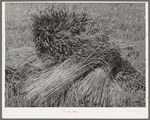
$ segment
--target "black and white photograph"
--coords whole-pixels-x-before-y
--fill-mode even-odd
[[[3,65],[2,96],[3,110],[18,110],[18,115],[24,114],[23,112],[19,114],[20,108],[27,112],[38,109],[39,113],[36,112],[34,116],[40,116],[40,112],[43,119],[45,116],[41,111],[45,109],[51,111],[55,110],[55,114],[49,113],[48,117],[53,116],[57,117],[60,112],[62,116],[76,116],[83,113],[82,118],[90,118],[94,116],[94,115],[100,117],[100,113],[104,115],[105,110],[113,110],[114,114],[109,116],[131,117],[127,115],[137,114],[137,116],[146,117],[148,113],[147,109],[148,107],[148,34],[148,13],[147,15],[148,7],[147,2],[89,2],[83,1],[73,2],[69,1],[63,2],[41,2],[23,2],[6,2],[2,4],[3,9],[2,18],[3,25],[2,38]],[[4,112],[6,117],[10,118],[14,112],[8,113]],[[125,111],[124,115],[121,114],[117,111]],[[30,113],[26,114],[27,119],[30,115]],[[106,117],[113,113],[107,113]],[[141,109],[146,110],[141,113]]]

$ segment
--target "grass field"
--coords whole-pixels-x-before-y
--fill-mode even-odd
[[[72,76],[77,80],[78,76],[74,76],[74,73],[69,73],[73,68],[64,68],[60,65],[54,66],[53,67],[50,65],[51,61],[43,62],[36,55],[35,45],[33,41],[34,37],[32,31],[33,27],[32,26],[33,22],[30,17],[35,14],[38,14],[46,9],[52,7],[52,4],[42,3],[44,4],[26,3],[6,3],[5,8],[5,22],[6,26],[5,30],[6,34],[5,43],[6,57],[6,65],[9,75],[9,71],[13,76],[5,76],[10,79],[14,79],[14,82],[6,82],[5,89],[5,107],[29,107],[34,106],[38,107],[45,106],[67,106],[65,107],[72,106],[82,107],[89,106],[96,106],[91,101],[91,97],[95,103],[105,107],[145,107],[145,90],[140,89],[136,91],[132,90],[127,90],[125,93],[123,90],[122,82],[116,82],[112,83],[107,79],[108,84],[104,83],[101,81],[98,82],[98,77],[102,79],[100,75],[104,74],[101,69],[96,69],[95,68],[96,72],[92,72],[87,75],[87,77],[84,77],[82,84],[77,82],[73,83],[68,89],[66,100],[68,101],[63,101],[63,96],[57,91],[53,94],[57,93],[61,100],[61,104],[54,102],[53,104],[53,98],[49,103],[45,98],[41,101],[36,103],[36,105],[31,104],[34,101],[28,101],[25,95],[20,94],[20,86],[23,85],[26,80],[30,82],[27,84],[32,84],[33,82],[28,80],[33,78],[38,79],[39,83],[37,81],[37,86],[39,86],[39,91],[42,90],[41,85],[49,87],[48,85],[51,83],[55,89],[50,88],[49,92],[53,92],[58,88],[53,85],[57,84],[52,80],[56,79],[56,82],[64,80],[63,82],[67,81],[65,78],[58,80],[60,78],[53,78],[52,74],[53,75],[58,75],[62,76],[59,70],[64,69],[64,73],[70,80]],[[127,74],[124,79],[126,79],[126,85],[131,83],[127,83],[128,80],[133,79],[139,83],[145,83],[145,4],[137,3],[133,4],[121,3],[98,3],[94,4],[84,3],[76,3],[74,4],[65,3],[61,4],[53,4],[54,8],[57,10],[65,7],[70,13],[72,12],[79,13],[83,12],[87,14],[87,18],[95,21],[98,23],[92,27],[96,30],[102,28],[103,24],[109,32],[109,42],[118,45],[124,44],[129,47],[126,49],[122,49],[122,58],[128,61],[136,71],[136,75]],[[90,94],[83,86],[89,88],[89,84],[94,86],[94,84],[101,84],[96,87],[100,90],[96,93]],[[31,92],[27,90],[31,96],[36,95],[36,91],[32,90],[31,86]],[[101,105],[98,102],[102,96],[108,95],[104,101],[101,100]],[[116,91],[109,88],[114,87],[114,85],[118,87]],[[44,93],[45,97],[48,90],[39,95],[41,97]],[[84,96],[84,94],[90,95],[85,98],[80,97],[78,96]],[[77,62],[74,67],[75,72],[77,66],[79,66]],[[70,65],[68,61],[62,64],[66,65]],[[45,79],[45,82],[42,83],[41,79]],[[100,91],[104,90],[101,95],[99,95]],[[60,87],[62,84],[57,83]],[[105,85],[105,89],[101,89],[104,87]],[[94,91],[94,87],[91,89]],[[125,98],[121,98],[124,96],[125,94]],[[81,93],[81,95],[76,94]],[[85,99],[88,101],[83,101]],[[50,83],[48,83],[50,79]],[[119,91],[119,95],[117,94]],[[134,97],[132,96],[134,93]]]

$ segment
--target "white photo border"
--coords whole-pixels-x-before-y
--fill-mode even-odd
[[[94,118],[92,119],[97,118],[148,118],[148,99],[149,101],[148,90],[149,89],[148,82],[149,77],[148,70],[148,51],[149,53],[148,46],[148,16],[148,2],[138,2],[132,1],[128,2],[120,1],[115,2],[111,1],[75,1],[49,1],[25,1],[27,2],[23,1],[19,2],[2,2],[2,118]],[[87,108],[89,107],[81,108],[72,107],[66,108],[68,107],[52,108],[51,107],[47,108],[42,107],[40,108],[11,108],[5,107],[5,61],[5,3],[145,3],[145,12],[146,20],[145,24],[146,32],[146,45],[145,43],[146,51],[145,53],[146,57],[146,107],[138,108],[133,107],[127,108],[120,108],[116,107],[110,108]]]

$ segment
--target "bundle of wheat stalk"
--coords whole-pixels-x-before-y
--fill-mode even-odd
[[[30,47],[24,47],[22,48],[16,48],[9,50],[6,54],[6,65],[8,66],[12,66],[13,64],[13,67],[18,68],[27,63],[32,63],[38,60],[39,60],[36,55],[36,50],[35,52],[34,48]]]
[[[25,91],[28,93],[26,97],[32,101],[35,103],[33,104],[37,104],[37,102],[35,99],[36,97],[40,97],[40,98],[36,100],[40,100],[41,101],[46,98],[47,102],[49,102],[50,98],[57,97],[62,93],[62,90],[64,90],[64,91],[69,87],[72,82],[81,76],[86,72],[90,70],[90,68],[86,66],[82,66],[81,68],[81,64],[74,61],[76,60],[72,59],[69,59],[57,67],[52,68],[48,70],[43,71],[41,74],[41,75],[36,78],[35,76],[30,76],[28,80],[26,81],[25,81],[24,85],[22,85],[24,91]]]
[[[107,95],[105,90],[107,89],[106,86],[110,80],[109,74],[108,74],[103,70],[100,68],[98,68],[91,72],[82,80],[78,81],[75,83],[70,87],[66,96],[65,102],[66,106],[79,106],[83,107],[90,106],[88,107],[98,106],[102,106],[103,103],[106,96],[104,95]]]
[[[123,73],[132,73],[137,71],[132,67],[130,63],[122,58],[122,53],[121,48],[125,46],[123,44],[119,45],[111,44],[109,40],[109,34],[105,28],[102,28],[103,30],[92,27],[90,30],[87,26],[94,25],[98,24],[94,20],[92,23],[88,22],[86,14],[69,13],[64,10],[56,11],[53,9],[51,9],[43,12],[39,15],[35,15],[32,17],[33,23],[33,29],[34,41],[37,56],[42,60],[42,71],[30,75],[27,80],[22,83],[21,88],[21,92],[24,93],[28,101],[27,106],[88,106],[120,106],[116,103],[119,101],[122,103],[126,98],[121,97],[125,94],[125,89],[120,85],[116,81],[118,78],[117,74],[124,68]]]
[[[117,81],[118,77],[117,75],[119,71],[115,73],[113,69],[116,68],[118,69],[123,68],[131,74],[131,72],[136,72],[129,62],[121,58],[120,54],[119,57],[117,52],[119,48],[111,46],[110,45],[108,50],[107,46],[99,51],[104,51],[103,54],[101,52],[94,51],[83,61],[79,60],[78,62],[73,55],[72,58],[69,58],[62,63],[44,69],[37,74],[32,74],[27,80],[23,82],[23,85],[21,85],[22,92],[26,94],[26,99],[27,97],[28,102],[27,106],[40,106],[44,103],[44,106],[70,106],[68,107],[75,106],[114,106],[128,106],[125,101],[130,97],[127,97],[129,92],[124,89],[129,89],[129,87],[123,88]],[[98,59],[93,59],[97,53],[101,53],[101,57]],[[129,99],[136,98],[133,96]],[[103,55],[106,53],[107,51],[107,55]],[[120,81],[123,81],[122,77]],[[125,86],[128,84],[124,84]],[[110,58],[108,59],[105,58]],[[129,80],[132,81],[134,80]]]
[[[43,69],[44,63],[42,63],[42,61],[37,57],[36,52],[34,49],[35,48],[28,47],[25,47],[21,48],[16,48],[9,50],[6,54],[6,58],[5,71],[9,70],[11,70],[7,68],[15,69],[15,72],[16,70],[19,78],[20,76],[20,79],[30,76],[33,73],[35,73]],[[14,71],[13,69],[12,73]],[[50,60],[49,63],[50,65]],[[7,74],[6,75],[7,77]]]
[[[69,89],[72,84],[76,83],[76,81],[79,82],[79,88],[77,88],[78,93],[82,93],[82,99],[86,96],[90,96],[86,98],[87,100],[92,99],[93,103],[97,105],[101,105],[103,103],[105,96],[103,92],[105,88],[105,83],[109,81],[110,79],[111,72],[113,68],[121,59],[122,58],[119,58],[118,54],[114,54],[118,48],[114,47],[109,47],[109,49],[106,47],[101,47],[103,46],[99,47],[90,54],[87,58],[82,61],[81,60],[77,61],[73,55],[72,57],[74,58],[69,58],[66,60],[61,64],[57,66],[56,65],[47,69],[43,70],[40,74],[34,74],[29,77],[21,86],[23,88],[21,88],[23,93],[27,93],[26,96],[29,101],[29,105],[36,106],[40,103],[44,101],[49,105],[47,106],[62,106],[59,103],[60,100],[67,104],[67,100],[71,90]],[[61,97],[63,93],[67,93],[67,95],[63,96],[63,100],[62,101]],[[99,56],[99,59],[96,59],[97,56]],[[73,91],[77,89],[75,87]],[[86,91],[87,87],[89,90]],[[83,87],[86,86],[86,88]],[[104,52],[99,52],[102,51]],[[116,66],[119,67],[121,66]],[[94,86],[97,85],[96,87]]]

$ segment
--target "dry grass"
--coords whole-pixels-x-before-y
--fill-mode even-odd
[[[100,68],[97,68],[86,76],[83,80],[77,82],[73,85],[72,86],[68,91],[67,95],[66,96],[66,105],[68,106],[72,105],[71,106],[91,107],[102,106],[104,100],[106,96],[104,95],[106,95],[105,91],[106,87],[105,87],[109,80],[110,80],[108,75],[105,71]],[[72,104],[75,103],[77,104]]]
[[[42,101],[43,99],[47,99],[48,101],[53,97],[61,94],[62,90],[64,90],[65,91],[70,84],[76,79],[82,75],[91,68],[87,67],[82,68],[81,65],[81,64],[75,62],[75,60],[69,59],[62,63],[62,64],[55,68],[51,68],[52,70],[47,71],[47,69],[41,73],[41,75],[40,76],[36,78],[35,76],[30,76],[28,80],[24,82],[26,83],[23,85],[22,86],[23,91],[27,92],[27,98],[32,101],[32,99],[33,99],[40,96],[39,100]],[[33,100],[36,105],[37,101]],[[42,94],[42,99],[41,97]]]

